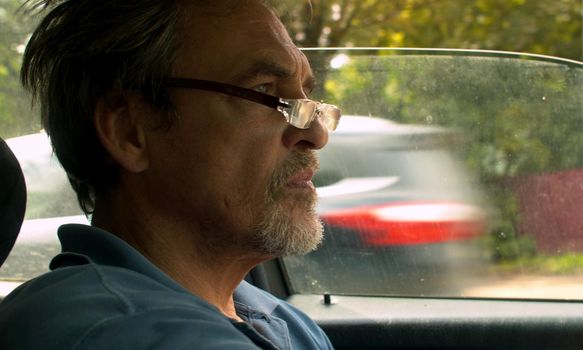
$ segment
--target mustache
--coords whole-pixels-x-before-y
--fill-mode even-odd
[[[286,184],[289,178],[302,171],[309,169],[317,170],[319,167],[319,160],[314,150],[308,149],[306,150],[293,150],[290,154],[289,158],[279,167],[274,172],[272,176],[272,180],[269,187],[269,191],[273,193]]]

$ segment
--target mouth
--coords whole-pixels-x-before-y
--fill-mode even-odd
[[[312,182],[312,179],[316,170],[309,168],[301,171],[297,173],[290,177],[286,183],[286,188],[299,189],[307,189],[316,190]]]

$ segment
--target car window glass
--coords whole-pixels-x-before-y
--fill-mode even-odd
[[[293,292],[342,294],[471,297],[550,298],[579,299],[583,288],[583,236],[577,213],[583,206],[583,153],[583,76],[581,63],[499,53],[419,50],[321,50],[307,52],[322,83],[317,90],[323,100],[340,105],[345,115],[337,132],[330,135],[329,145],[320,152],[321,168],[314,181],[320,195],[319,212],[326,229],[325,240],[318,250],[304,257],[283,258],[283,265]]]
[[[66,223],[84,223],[88,222],[80,209],[73,191],[63,169],[53,153],[47,135],[43,132],[7,139],[7,143],[19,161],[24,174],[27,188],[27,206],[24,221],[16,243],[9,256],[0,269],[0,279],[11,281],[23,281],[48,271],[48,262],[61,250],[57,239],[56,232],[59,226]]]

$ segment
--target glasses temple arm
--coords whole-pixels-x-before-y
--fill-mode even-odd
[[[164,78],[163,81],[164,85],[168,87],[194,89],[212,91],[245,99],[273,108],[284,107],[288,107],[289,104],[277,97],[259,92],[254,90],[240,87],[224,83],[204,80],[183,78]]]

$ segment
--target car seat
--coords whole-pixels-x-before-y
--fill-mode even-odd
[[[22,170],[16,158],[4,140],[0,139],[0,266],[3,264],[14,245],[23,222],[26,205],[26,186]]]

